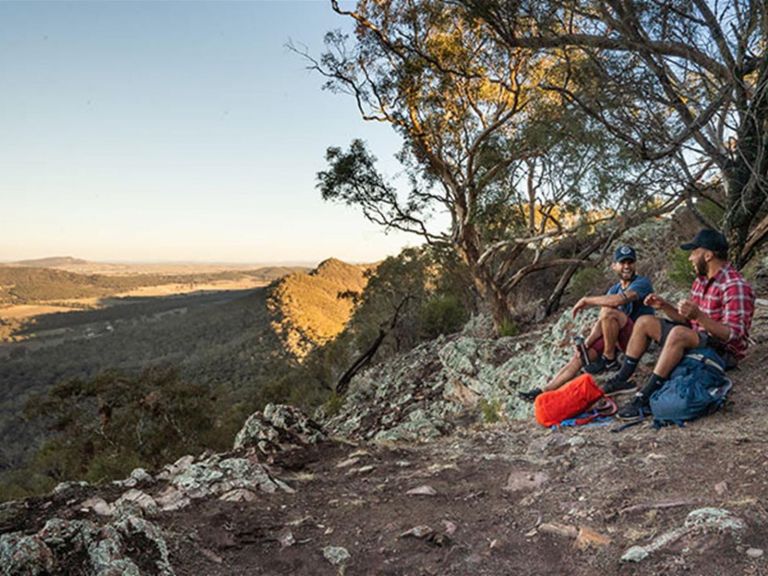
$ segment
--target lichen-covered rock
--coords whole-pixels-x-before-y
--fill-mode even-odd
[[[4,575],[63,573],[87,573],[99,576],[140,576],[145,573],[160,576],[173,576],[174,572],[170,564],[167,546],[158,528],[150,522],[134,516],[128,515],[112,523],[102,526],[86,520],[67,520],[56,518],[50,519],[37,534],[25,536],[20,533],[6,534],[0,537],[0,562]]]
[[[660,535],[647,545],[630,547],[621,557],[621,562],[641,562],[653,553],[666,547],[688,535],[705,532],[727,532],[738,533],[746,528],[745,522],[726,509],[707,507],[691,511],[686,518],[684,525]]]
[[[38,535],[26,536],[20,533],[10,533],[0,537],[0,562],[4,575],[20,574],[29,575],[47,574],[53,570],[55,562],[53,553]]]
[[[527,418],[531,416],[531,405],[518,398],[517,391],[545,384],[573,354],[572,337],[578,333],[585,333],[596,319],[597,310],[587,310],[574,321],[569,309],[553,324],[542,330],[517,337],[481,338],[474,336],[475,331],[464,332],[425,343],[396,358],[373,367],[357,376],[350,387],[345,403],[338,413],[323,419],[323,423],[329,431],[347,437],[380,441],[428,439],[451,431],[460,415],[473,408],[481,400],[498,407],[502,414],[510,418]]]
[[[154,478],[142,468],[136,468],[131,473],[127,479],[112,482],[116,485],[129,488],[133,488],[141,484],[150,484],[154,482]]]
[[[126,492],[113,504],[113,508],[119,512],[140,513],[155,514],[159,511],[159,507],[153,497],[143,491],[135,489],[131,489]]]
[[[268,404],[262,412],[257,412],[250,416],[236,437],[234,445],[235,450],[253,446],[265,454],[272,454],[292,448],[314,444],[326,439],[326,435],[321,426],[309,418],[300,410],[292,406]]]
[[[221,455],[216,454],[204,460],[192,463],[185,469],[179,471],[169,479],[170,484],[186,497],[193,499],[209,496],[217,496],[238,489],[244,489],[272,493],[278,490],[290,492],[290,488],[282,482],[271,476],[263,466],[246,458],[225,458]]]
[[[351,557],[351,556],[347,549],[343,547],[333,546],[326,546],[323,550],[323,554],[326,560],[335,566],[340,566],[346,563]]]

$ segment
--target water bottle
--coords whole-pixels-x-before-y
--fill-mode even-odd
[[[587,365],[590,361],[587,348],[585,342],[585,340],[582,336],[578,335],[573,338],[574,344],[576,347],[580,357],[581,363],[582,368]]]

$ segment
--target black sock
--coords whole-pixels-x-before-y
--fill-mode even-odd
[[[641,389],[639,394],[643,396],[647,401],[653,393],[663,385],[666,380],[666,377],[662,377],[654,373],[653,373],[643,388]]]
[[[634,373],[637,367],[639,359],[628,356],[625,356],[623,364],[620,370],[614,378],[615,380],[620,381],[627,381]]]

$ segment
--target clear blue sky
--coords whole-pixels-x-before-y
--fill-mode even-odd
[[[385,235],[354,209],[322,202],[315,186],[315,174],[324,167],[324,151],[330,145],[346,146],[354,136],[365,138],[389,171],[397,168],[392,156],[400,142],[390,128],[361,121],[350,98],[321,90],[322,78],[306,70],[306,62],[284,47],[289,38],[319,55],[324,33],[331,28],[350,28],[347,20],[334,14],[326,0],[236,2],[0,2],[0,261],[68,254],[93,260],[261,262],[274,261],[317,261],[332,255],[350,261],[371,261],[396,252],[405,244],[419,244],[414,236]]]

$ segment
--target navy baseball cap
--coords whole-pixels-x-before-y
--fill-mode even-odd
[[[704,248],[716,252],[727,252],[729,247],[728,243],[724,235],[717,231],[712,229],[701,229],[696,235],[692,241],[681,245],[680,248],[684,250],[692,250],[698,248]]]
[[[626,245],[622,245],[617,248],[614,253],[613,260],[615,262],[620,262],[625,260],[629,260],[635,262],[637,258],[635,250],[630,246]]]

